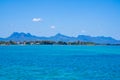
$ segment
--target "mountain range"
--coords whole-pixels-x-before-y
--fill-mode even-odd
[[[58,41],[71,42],[76,41],[91,42],[103,44],[108,44],[106,43],[111,44],[120,44],[120,40],[117,40],[111,37],[107,37],[101,36],[94,37],[86,35],[79,35],[76,37],[72,37],[64,35],[59,33],[54,36],[46,37],[40,37],[33,35],[29,34],[31,33],[26,33],[20,32],[22,33],[15,32],[14,33],[9,36],[10,37],[4,38],[0,38],[0,41],[11,41],[9,40],[16,41],[32,41],[45,40]]]

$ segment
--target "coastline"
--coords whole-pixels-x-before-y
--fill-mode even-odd
[[[89,42],[77,41],[71,42],[57,41],[25,41],[21,42],[15,41],[0,41],[0,46],[4,46],[15,45],[69,45],[82,46],[82,45],[89,46],[120,46],[120,44],[116,44],[106,43],[99,43]]]

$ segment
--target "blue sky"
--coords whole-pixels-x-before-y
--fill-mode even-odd
[[[113,37],[117,39],[120,39],[120,0],[0,0],[0,37],[6,37],[10,35],[11,33],[16,32],[21,32],[30,33],[34,35],[41,36],[50,36],[60,33],[70,36],[76,36],[82,34],[94,36],[109,36]]]

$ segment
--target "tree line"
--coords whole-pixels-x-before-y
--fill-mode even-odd
[[[44,41],[46,40],[38,41],[21,41],[23,42],[18,41],[20,42],[14,41],[10,40],[12,41],[0,41],[0,45],[120,45],[120,44],[100,44],[92,42],[88,42],[78,41],[69,42],[59,41],[50,41],[48,40]]]

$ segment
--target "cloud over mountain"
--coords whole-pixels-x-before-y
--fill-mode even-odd
[[[53,25],[49,27],[52,29],[54,29],[57,28]]]

